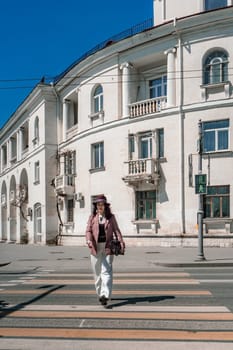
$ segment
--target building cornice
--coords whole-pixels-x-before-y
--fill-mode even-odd
[[[0,131],[0,139],[16,124],[19,120],[24,119],[26,120],[29,116],[29,115],[32,111],[36,107],[40,100],[44,99],[51,99],[55,100],[55,98],[53,94],[52,93],[52,87],[49,85],[39,84],[34,87],[34,88],[21,104],[17,109],[10,117],[3,126]]]

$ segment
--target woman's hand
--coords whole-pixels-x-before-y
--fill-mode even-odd
[[[121,252],[123,256],[125,252],[125,242],[123,241],[119,244],[121,244]]]
[[[88,247],[89,248],[91,249],[92,247],[92,242],[89,240],[86,242]]]

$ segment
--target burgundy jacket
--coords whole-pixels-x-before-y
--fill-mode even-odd
[[[109,220],[106,219],[105,225],[106,241],[105,249],[106,255],[111,255],[110,244],[111,241],[114,237],[114,233],[116,234],[118,239],[121,243],[122,250],[124,250],[125,246],[122,235],[114,215],[113,214]],[[91,215],[89,218],[87,225],[86,234],[86,240],[91,242],[90,246],[89,244],[90,251],[92,255],[96,255],[97,253],[97,247],[99,232],[99,222],[98,215]]]

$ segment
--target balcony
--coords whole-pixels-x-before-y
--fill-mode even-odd
[[[129,113],[131,118],[133,118],[151,114],[159,112],[164,109],[166,108],[167,102],[167,98],[166,96],[162,96],[162,97],[151,99],[146,100],[137,102],[130,104],[129,109]]]
[[[159,162],[152,158],[148,158],[146,159],[131,160],[126,162],[125,163],[126,167],[125,171],[126,175],[123,179],[127,184],[133,186],[143,182],[146,183],[154,184],[156,186],[158,185],[160,176],[159,171]]]
[[[55,178],[55,188],[58,195],[65,196],[70,196],[74,194],[75,188],[74,184],[75,186],[74,176],[72,175],[60,175]]]

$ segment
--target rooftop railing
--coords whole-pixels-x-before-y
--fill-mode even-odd
[[[140,33],[153,27],[153,18],[150,18],[134,26],[111,37],[97,45],[96,46],[85,53],[72,64],[63,72],[61,74],[54,78],[54,82],[55,84],[76,65],[91,55],[103,49],[104,48],[113,44],[127,38]]]

